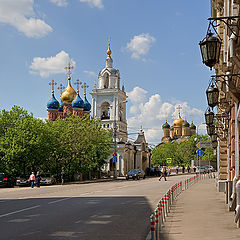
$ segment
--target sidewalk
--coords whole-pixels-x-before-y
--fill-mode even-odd
[[[196,239],[207,240],[211,240],[215,239],[222,240],[240,240],[240,229],[238,229],[234,223],[234,212],[228,212],[227,207],[224,201],[224,193],[218,193],[216,186],[215,179],[204,179],[193,185],[188,189],[180,194],[172,206],[169,215],[166,219],[165,225],[161,231],[161,240],[192,240]]]

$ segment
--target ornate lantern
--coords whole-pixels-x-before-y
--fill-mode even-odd
[[[221,47],[221,42],[217,37],[213,36],[213,34],[209,29],[206,36],[200,43],[199,43],[202,56],[203,63],[207,66],[212,70],[212,68],[215,64],[219,62],[220,51]]]
[[[218,88],[215,87],[213,83],[212,84],[206,91],[207,98],[208,104],[209,106],[213,108],[214,107],[218,104],[219,91]]]
[[[210,137],[211,136],[215,133],[215,125],[207,125],[207,133]]]
[[[214,120],[214,112],[210,111],[210,108],[208,108],[208,109],[205,113],[205,121],[207,125],[212,125]]]

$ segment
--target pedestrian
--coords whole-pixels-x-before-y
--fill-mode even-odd
[[[194,166],[193,168],[194,174],[196,171],[196,166]]]
[[[165,181],[167,181],[166,177],[167,175],[167,171],[166,166],[163,166],[161,173],[161,175],[159,179],[160,182],[161,180],[161,178],[164,177]]]
[[[62,169],[61,174],[61,183],[63,186],[64,183],[65,173],[64,169]]]
[[[182,173],[186,172],[185,171],[185,166],[182,166]]]
[[[188,166],[187,169],[188,173],[190,173],[190,166]]]
[[[178,174],[179,168],[178,164],[176,167],[176,174]]]
[[[170,176],[171,171],[170,167],[167,167],[167,176]]]
[[[36,180],[36,178],[34,174],[34,173],[33,171],[29,178],[30,184],[32,189],[34,186],[34,184]]]
[[[41,176],[39,171],[37,171],[36,178],[36,185],[39,189],[40,185]]]

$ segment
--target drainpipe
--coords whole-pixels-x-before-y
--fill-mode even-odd
[[[235,211],[235,215],[234,219],[235,223],[238,223],[238,227],[237,225],[238,229],[240,226],[240,220],[239,222],[240,214],[240,180],[239,180],[236,185],[237,201],[237,205]]]
[[[230,201],[229,206],[230,210],[234,210],[232,209],[235,208],[236,198],[236,185],[238,180],[239,174],[239,136],[238,119],[238,105],[237,103],[233,103],[235,104],[235,175],[233,181],[233,185],[232,194],[230,198]]]
[[[238,57],[237,57],[235,53],[237,51],[235,51],[237,39],[237,36],[232,33],[229,39],[229,56],[230,60],[232,60],[240,70],[240,61]],[[231,64],[228,60],[228,67]]]
[[[240,188],[239,171],[239,149],[237,149],[238,153],[238,163],[236,160],[235,169],[235,176],[237,176],[236,182],[237,181],[236,185],[235,189],[236,187],[236,206],[237,204],[235,211],[235,215],[234,219],[235,223],[238,223],[237,227],[239,228],[240,227],[240,223],[239,219],[240,215]],[[238,128],[238,120],[240,116],[238,115],[240,114],[238,110],[237,118],[237,122],[235,119],[235,121],[237,125],[237,130]],[[237,136],[238,137],[237,139],[239,143],[239,136]]]

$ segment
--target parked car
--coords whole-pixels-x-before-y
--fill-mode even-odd
[[[214,171],[214,168],[212,166],[208,165],[209,166],[204,166],[198,167],[199,172],[202,173],[209,173]]]
[[[30,183],[28,179],[30,178],[27,176],[23,176],[25,175],[21,176],[20,176],[16,178],[16,186],[30,186]]]
[[[7,174],[3,173],[0,173],[0,186],[3,187],[10,187],[11,185],[9,177],[8,178]]]
[[[204,166],[211,172],[214,172],[215,171],[213,166],[209,165],[206,165],[208,166]]]
[[[145,172],[141,169],[133,169],[129,171],[126,176],[126,180],[132,179],[135,180],[135,179],[139,180],[141,178],[145,179]]]
[[[50,174],[41,174],[41,178],[40,183],[42,185],[49,185],[54,184],[56,183],[56,179]]]

